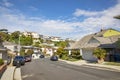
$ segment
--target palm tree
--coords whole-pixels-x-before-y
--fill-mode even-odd
[[[104,62],[104,59],[106,55],[106,50],[100,48],[96,48],[93,52],[93,55],[98,58],[98,63],[100,63]]]

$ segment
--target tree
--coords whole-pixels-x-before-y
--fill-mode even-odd
[[[106,50],[100,48],[96,48],[93,52],[93,55],[98,58],[98,63],[102,63],[103,62],[106,55]]]
[[[34,42],[36,43],[32,46],[39,47],[40,47],[40,44],[39,46],[40,42]]]
[[[68,42],[64,41],[59,41],[61,42],[53,42],[56,44],[54,45],[60,47],[65,48],[68,44]]]
[[[64,50],[65,49],[61,47],[59,48],[58,48],[56,53],[54,54],[59,55],[60,59],[61,58],[64,56],[68,56],[68,53]]]
[[[24,54],[28,55],[31,55],[35,52],[31,49],[27,50],[28,51]]]
[[[3,41],[1,35],[0,38],[0,43],[4,42]]]
[[[119,19],[120,19],[120,15],[116,16],[114,16],[114,18]]]
[[[115,42],[118,49],[119,48],[120,50],[120,39],[117,39],[119,40]]]
[[[4,41],[9,41],[10,37],[10,35],[4,32],[0,32],[1,39]]]
[[[11,32],[10,41],[17,43],[18,43],[20,34],[20,31],[16,31],[12,33]]]
[[[32,45],[33,41],[31,36],[26,36],[22,35],[21,37],[20,35],[20,44],[23,45],[28,45],[26,46]]]
[[[24,56],[25,54],[25,49],[21,48],[20,53],[21,56]]]

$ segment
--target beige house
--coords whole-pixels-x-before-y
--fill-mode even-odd
[[[40,40],[40,34],[39,34],[35,32],[26,32],[28,31],[24,32],[23,31],[23,35],[27,36],[31,36],[33,40],[33,44],[37,43],[35,42],[40,42],[39,38]]]
[[[78,49],[80,50],[80,54],[81,54],[83,59],[91,61],[96,61],[97,59],[97,58],[93,56],[93,50],[98,47],[103,48],[107,50],[108,50],[108,54],[106,55],[108,55],[106,59],[107,60],[112,61],[110,60],[115,60],[115,55],[116,55],[120,56],[120,52],[119,54],[116,50],[116,46],[115,42],[120,38],[119,31],[117,31],[113,29],[107,29],[105,30],[101,30],[100,32],[88,35],[84,37],[78,41],[69,48],[74,49]],[[118,60],[120,60],[119,57]],[[114,56],[111,56],[112,55]]]
[[[9,51],[11,54],[17,54],[15,52],[19,51],[18,50],[18,45],[14,43],[8,42],[3,42],[4,47],[6,47]]]

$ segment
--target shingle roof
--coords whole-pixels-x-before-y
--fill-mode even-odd
[[[101,31],[97,33],[94,34],[94,36],[101,37],[103,37],[103,34],[109,29],[103,30],[101,28]]]
[[[82,47],[85,47],[86,46],[88,41],[92,38],[93,34],[89,34],[91,35],[88,35],[84,37],[80,40],[76,42],[74,42],[76,43],[72,45],[71,48],[74,49]]]
[[[115,48],[116,47],[115,43],[118,39],[119,37],[120,39],[120,35],[108,37],[103,37],[102,35],[108,30],[103,30],[103,31],[93,34],[88,35],[84,37],[80,40],[75,43],[75,44],[70,47],[72,49],[86,48],[98,47],[109,48]],[[90,39],[92,39],[93,38],[99,42],[97,43],[89,43]]]

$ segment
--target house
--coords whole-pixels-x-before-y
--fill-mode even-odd
[[[115,55],[120,56],[120,54],[118,51],[117,53],[116,46],[115,42],[120,38],[120,32],[116,30],[112,29],[108,29],[104,30],[101,30],[100,32],[88,35],[79,40],[80,41],[75,42],[75,44],[71,46],[71,49],[78,49],[80,50],[80,54],[81,54],[83,59],[91,61],[96,61],[97,59],[94,55],[93,57],[93,53],[94,49],[98,47],[103,48],[107,50],[107,54],[106,59],[108,61],[115,61],[117,60],[115,59],[120,60],[117,56],[116,58]]]
[[[41,52],[39,48],[40,47],[27,46],[22,46],[21,48],[25,50],[25,56],[26,55],[31,55],[32,59],[39,59],[41,54]],[[30,52],[27,54],[26,54],[28,51],[29,50],[33,51],[31,52]]]
[[[41,48],[43,54],[44,52],[47,56],[48,55],[52,56],[54,52],[53,48]]]
[[[60,38],[62,37],[58,37],[52,36],[48,38],[50,39],[50,40],[54,42],[64,41]]]
[[[8,57],[7,50],[3,45],[1,41],[0,44],[0,59],[7,60]]]
[[[10,51],[8,52],[15,55],[18,50],[18,45],[17,44],[5,41],[6,42],[3,42],[4,47],[5,47]]]
[[[38,39],[42,38],[42,35],[37,34],[39,33],[33,32],[29,32],[25,31],[27,32],[23,32],[23,35],[27,36],[31,36],[33,40],[33,44],[37,43],[35,42],[40,42],[40,40]]]
[[[34,48],[33,52],[34,52],[32,55],[32,59],[39,59],[41,54],[41,50],[40,52],[39,48]]]

